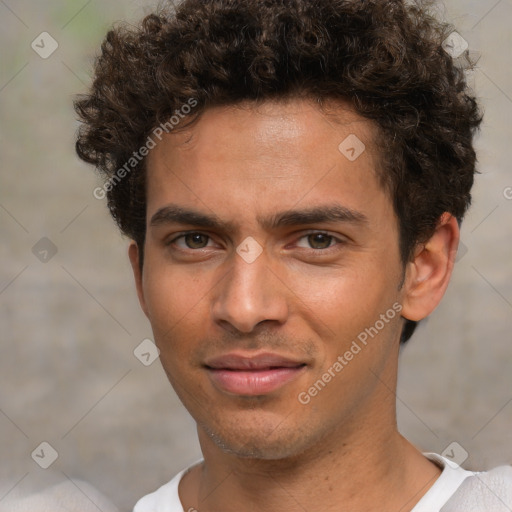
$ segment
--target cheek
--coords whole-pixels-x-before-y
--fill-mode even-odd
[[[144,294],[150,321],[155,335],[161,344],[166,345],[170,344],[178,346],[178,341],[186,332],[190,336],[195,329],[199,329],[201,325],[205,325],[204,317],[209,286],[207,279],[196,272],[184,271],[181,267],[159,263],[154,259],[146,265],[149,270],[144,277],[143,282]],[[202,315],[203,322],[199,321]]]
[[[194,390],[194,394],[202,394],[199,390],[201,379],[194,361],[194,356],[199,350],[200,341],[204,339],[207,322],[208,309],[206,295],[208,287],[204,280],[183,271],[177,266],[172,266],[168,264],[157,265],[153,259],[153,264],[147,266],[152,269],[146,276],[143,283],[149,318],[154,336],[155,342],[160,351],[160,360],[163,368],[172,386],[185,404],[190,403],[189,390]]]
[[[340,356],[348,355],[343,362],[343,377],[338,372],[332,389],[356,389],[366,380],[368,366],[373,367],[378,372],[389,356],[391,347],[395,344],[400,328],[400,316],[393,307],[399,303],[396,278],[391,271],[385,272],[381,266],[369,264],[357,269],[351,266],[328,271],[325,269],[310,271],[300,279],[296,278],[293,289],[299,299],[295,303],[300,310],[298,314],[316,334],[320,342],[316,365],[312,380],[314,382],[333,366]],[[333,400],[337,395],[333,390]]]
[[[313,267],[302,272],[288,273],[288,285],[298,299],[297,304],[304,304],[304,309],[332,328],[334,332],[342,332],[347,331],[349,327],[367,323],[369,319],[387,310],[397,297],[395,279],[380,270],[381,264],[375,265],[370,263],[363,265],[349,265],[332,268]]]

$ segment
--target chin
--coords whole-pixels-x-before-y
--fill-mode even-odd
[[[239,421],[235,424],[214,428],[209,425],[200,424],[200,427],[212,442],[225,453],[246,459],[275,460],[290,459],[303,453],[313,442],[313,436],[296,425],[291,425],[281,419],[281,423],[271,422],[266,423],[254,421]]]

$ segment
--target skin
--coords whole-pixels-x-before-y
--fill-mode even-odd
[[[132,242],[129,253],[141,306],[150,321],[163,366],[174,389],[196,422],[205,463],[193,468],[180,482],[179,491],[184,510],[213,511],[289,511],[340,510],[391,511],[410,511],[439,476],[440,470],[397,432],[395,402],[399,338],[404,319],[419,320],[429,315],[441,300],[451,275],[459,237],[457,221],[445,213],[430,241],[417,247],[413,260],[404,266],[399,257],[398,222],[388,193],[380,185],[376,174],[380,158],[373,144],[375,127],[342,103],[331,104],[329,115],[310,101],[296,98],[286,101],[211,108],[191,128],[165,136],[148,157],[147,224],[143,273],[139,269],[139,249]],[[259,396],[236,395],[219,389],[208,376],[205,360],[235,350],[256,354],[267,350],[306,363],[299,375],[279,389]],[[272,227],[257,221],[289,209],[300,210],[337,204],[365,217],[364,221],[348,220]],[[298,400],[350,347],[352,342],[397,303],[403,307],[307,405]],[[232,223],[228,230],[162,220],[152,223],[153,216],[171,203]],[[355,134],[367,149],[352,163],[337,148],[349,134]],[[235,251],[251,235],[264,251],[250,264]],[[204,237],[177,238],[186,232],[203,233]],[[307,237],[312,233],[327,233],[322,237]]]

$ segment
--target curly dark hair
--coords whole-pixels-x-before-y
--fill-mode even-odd
[[[470,203],[476,160],[472,138],[482,119],[476,99],[467,86],[463,69],[443,48],[442,43],[453,30],[451,26],[435,19],[426,3],[413,5],[403,0],[185,0],[176,6],[165,5],[143,19],[139,26],[121,24],[108,31],[94,69],[95,78],[89,93],[76,98],[75,108],[82,122],[75,148],[80,158],[95,165],[107,180],[108,206],[122,232],[137,242],[142,260],[146,226],[145,158],[133,163],[133,170],[116,175],[157,126],[165,122],[193,98],[196,106],[179,129],[189,127],[208,107],[299,96],[314,99],[321,107],[326,100],[348,100],[359,114],[375,123],[379,134],[376,143],[383,159],[379,177],[390,193],[399,222],[400,252],[404,264],[409,261],[416,245],[430,239],[443,212],[451,212],[460,223]],[[409,339],[418,323],[407,320],[402,331],[401,342]]]

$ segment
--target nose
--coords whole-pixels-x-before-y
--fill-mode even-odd
[[[271,269],[264,252],[254,261],[249,263],[237,254],[233,254],[230,263],[231,267],[214,289],[215,293],[212,305],[212,313],[214,321],[225,328],[238,330],[243,333],[251,333],[260,324],[264,322],[272,322],[280,325],[285,323],[288,315],[287,288],[280,279],[275,271]]]

